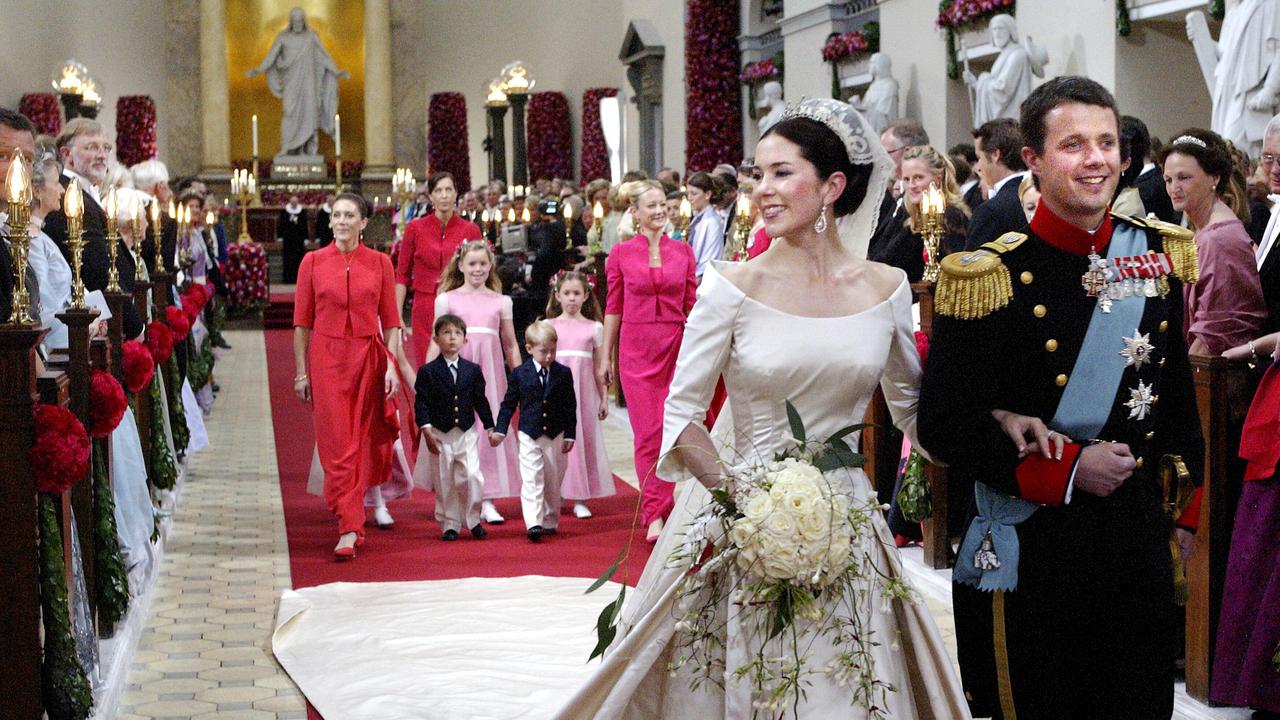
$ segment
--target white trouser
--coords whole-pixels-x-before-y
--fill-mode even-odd
[[[455,428],[440,435],[439,480],[436,485],[435,517],[445,531],[451,530],[458,531],[463,527],[472,528],[481,523],[480,509],[483,492],[483,478],[481,474],[477,445],[478,434],[474,427],[465,431]]]
[[[522,482],[521,491],[522,514],[526,528],[540,526],[546,530],[558,528],[561,502],[560,489],[566,467],[562,454],[563,434],[554,438],[544,436],[535,440],[522,431],[518,433],[520,470]]]

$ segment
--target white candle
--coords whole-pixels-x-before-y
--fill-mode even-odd
[[[341,149],[341,136],[340,115],[335,114],[334,138],[335,148],[335,153],[340,156],[342,154]]]
[[[252,117],[252,148],[253,156],[256,157],[259,155],[259,145],[258,122],[258,117],[255,113]]]

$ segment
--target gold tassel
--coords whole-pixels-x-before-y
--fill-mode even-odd
[[[966,253],[954,253],[943,258],[941,265],[942,270],[936,286],[934,304],[936,311],[945,316],[966,320],[981,318],[1008,305],[1013,295],[1013,288],[1009,272],[997,254],[983,250]]]
[[[1162,229],[1161,233],[1165,252],[1169,256],[1173,269],[1173,275],[1186,284],[1195,284],[1198,280],[1198,259],[1196,246],[1193,239],[1187,239],[1168,234]]]

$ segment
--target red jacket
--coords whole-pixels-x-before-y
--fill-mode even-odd
[[[479,227],[454,213],[443,228],[437,216],[432,213],[408,223],[399,249],[396,282],[411,287],[421,297],[432,297],[436,295],[440,279],[451,257],[465,241],[484,239]]]
[[[624,323],[659,322],[678,322],[683,324],[694,304],[697,282],[695,274],[696,262],[690,246],[663,236],[659,245],[662,267],[649,268],[647,238],[641,234],[613,248],[606,262],[607,289],[606,314],[621,315]]]
[[[295,297],[294,326],[310,328],[317,334],[335,337],[367,337],[377,335],[383,330],[402,326],[395,302],[393,271],[389,257],[361,244],[347,259],[335,243],[304,256],[300,267]]]

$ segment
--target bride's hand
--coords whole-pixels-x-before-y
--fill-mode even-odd
[[[1060,433],[1048,429],[1044,422],[1037,418],[997,409],[992,411],[993,418],[1000,424],[1001,428],[1015,444],[1021,458],[1038,451],[1046,459],[1060,459],[1065,445],[1072,440]],[[1027,443],[1028,435],[1032,438],[1032,443]]]

